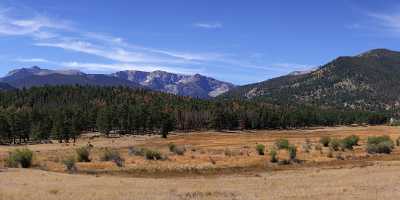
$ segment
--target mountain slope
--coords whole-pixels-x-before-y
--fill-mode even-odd
[[[11,71],[4,78],[0,79],[0,81],[7,83],[12,86],[18,88],[29,88],[34,86],[55,85],[86,85],[109,86],[118,86],[137,87],[141,87],[141,86],[133,82],[128,81],[119,79],[108,75],[96,74],[92,75],[83,73],[79,71],[71,70],[67,70],[63,71],[59,70],[54,70],[42,69],[36,66],[31,68],[23,68]]]
[[[215,97],[233,88],[235,85],[228,83],[224,82],[208,77],[197,74],[195,75],[185,75],[170,73],[162,71],[147,72],[137,71],[122,71],[113,74],[113,76],[123,79],[135,82],[141,85],[157,91],[160,91],[174,94],[184,96],[189,96],[203,98],[208,98]]]
[[[0,91],[5,90],[11,90],[16,89],[14,88],[10,85],[9,84],[0,82]]]
[[[399,108],[400,104],[400,52],[397,52],[385,49],[375,49],[359,55],[351,57],[340,57],[310,73],[295,75],[288,75],[272,79],[262,82],[238,87],[220,97],[223,98],[257,99],[277,104],[310,104],[322,106],[351,108],[356,109],[381,110],[391,110]]]
[[[35,67],[17,69],[10,72],[3,78],[0,81],[7,83],[16,88],[29,88],[34,86],[55,85],[86,85],[109,86],[123,86],[148,88],[153,90],[165,92],[183,96],[188,96],[202,98],[211,98],[219,95],[233,88],[233,84],[220,81],[207,77],[198,74],[194,75],[187,75],[175,74],[162,71],[147,72],[139,71],[123,71],[112,74],[87,74],[74,70],[52,70],[44,69],[34,66]]]

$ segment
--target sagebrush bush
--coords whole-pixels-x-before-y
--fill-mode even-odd
[[[256,150],[259,156],[260,155],[265,155],[265,145],[261,144],[257,144],[256,146]]]
[[[302,147],[305,153],[309,153],[312,148],[311,141],[308,139],[306,139],[305,143],[302,144]]]
[[[90,159],[90,147],[86,146],[84,147],[83,147],[76,149],[77,159],[78,162],[88,162],[92,161]]]
[[[123,165],[124,160],[121,156],[119,152],[115,150],[113,150],[106,148],[103,153],[100,159],[102,161],[111,161],[115,163],[118,167],[122,167]]]
[[[272,150],[271,148],[269,152],[270,160],[273,164],[274,163],[278,162],[277,153],[276,149],[272,148]]]
[[[334,151],[338,151],[340,147],[340,140],[335,138],[333,140],[332,138],[329,144],[330,149]]]
[[[358,145],[359,137],[354,135],[350,135],[352,136],[349,136],[345,138],[340,141],[340,146],[343,150],[347,149],[352,150],[354,146]]]
[[[181,156],[185,154],[186,150],[184,147],[176,147],[173,149],[173,153],[177,154],[175,155],[180,155]]]
[[[145,158],[148,160],[161,160],[162,158],[162,156],[160,152],[156,150],[146,149],[145,152]]]
[[[33,158],[33,152],[30,150],[26,148],[22,149],[15,149],[14,151],[10,152],[8,157],[6,160],[6,165],[9,167],[18,167],[27,168],[31,167]]]
[[[145,149],[143,148],[133,147],[129,147],[128,150],[128,155],[131,156],[144,156],[145,154]]]
[[[289,156],[291,160],[295,160],[297,156],[297,147],[294,145],[289,145],[288,150]]]
[[[324,136],[320,138],[320,142],[324,147],[328,147],[331,141],[331,138],[328,136]]]
[[[73,172],[77,170],[76,166],[75,163],[76,165],[76,160],[74,156],[70,156],[66,158],[63,161],[63,163],[68,171],[71,172]]]
[[[396,146],[400,146],[400,137],[396,139]]]
[[[174,152],[175,148],[177,147],[176,144],[172,143],[170,143],[169,142],[168,147],[170,151],[170,152]]]
[[[289,141],[286,139],[278,139],[275,143],[276,148],[281,149],[288,149],[289,147]]]
[[[380,153],[390,154],[392,151],[394,147],[394,143],[393,142],[389,136],[372,136],[374,137],[369,137],[367,141],[367,152],[371,154]]]

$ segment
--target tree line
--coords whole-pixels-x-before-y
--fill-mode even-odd
[[[329,126],[367,123],[372,124],[381,124],[387,122],[387,114],[372,112],[352,110],[343,110],[332,108],[324,108],[308,106],[273,105],[260,101],[218,100],[204,100],[187,97],[183,97],[141,89],[135,89],[124,87],[72,86],[45,86],[17,90],[0,92],[0,142],[11,144],[55,139],[61,142],[69,142],[76,139],[83,132],[98,131],[106,135],[113,134],[160,134],[166,137],[169,132],[173,130],[187,131],[211,129],[220,130],[245,129],[279,129],[298,128],[316,126]]]

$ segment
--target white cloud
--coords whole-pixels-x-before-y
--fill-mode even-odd
[[[36,15],[33,17],[27,17],[23,18],[19,17],[14,17],[10,14],[15,10],[12,9],[0,10],[0,35],[17,36],[25,36],[23,35],[30,36],[36,38],[42,39],[46,38],[51,38],[56,35],[50,31],[53,30],[70,30],[71,28],[69,23],[65,21],[61,20],[54,20],[47,17],[46,16]]]
[[[194,26],[199,28],[210,29],[215,29],[222,28],[223,25],[222,24],[218,22],[210,23],[203,23],[199,22],[201,23],[195,23]]]
[[[218,52],[195,52],[162,48],[147,47],[130,43],[123,38],[103,33],[91,32],[78,27],[74,24],[70,22],[47,17],[42,15],[37,15],[21,17],[15,17],[10,10],[0,10],[0,36],[4,35],[11,36],[23,36],[33,38],[32,42],[34,46],[56,48],[96,56],[105,59],[105,63],[87,62],[56,62],[49,60],[39,58],[19,59],[18,62],[45,63],[55,66],[83,69],[87,71],[100,72],[127,70],[133,69],[147,71],[161,70],[179,73],[205,73],[204,66],[208,69],[213,68],[241,71],[250,70],[267,71],[273,71],[282,70],[282,65],[269,65],[264,61],[259,61],[261,54],[254,54],[249,57]],[[223,28],[222,24],[218,22],[212,23],[196,23],[192,26],[205,29],[214,29]],[[114,64],[107,64],[109,62]]]
[[[378,25],[384,28],[389,31],[398,32],[400,32],[400,13],[390,13],[392,14],[386,13],[368,13],[368,16],[378,23]]]
[[[20,58],[16,59],[17,62],[30,63],[49,63],[52,61],[46,60],[48,59],[38,58]]]
[[[66,40],[68,41],[46,42],[38,42],[33,45],[39,46],[54,47],[84,53],[101,57],[111,60],[120,62],[135,63],[184,63],[188,61],[181,59],[168,57],[168,55],[156,54],[150,52],[142,51],[129,50],[122,47],[117,47],[96,45],[86,41],[74,40]]]
[[[174,73],[180,73],[189,74],[200,73],[204,72],[204,68],[192,69],[177,67],[169,67],[157,65],[136,64],[126,63],[115,63],[111,64],[101,63],[90,63],[78,62],[74,61],[72,62],[62,62],[58,63],[58,65],[72,69],[76,69],[83,70],[87,72],[112,72],[128,70],[136,70],[149,72],[159,70],[166,71]]]

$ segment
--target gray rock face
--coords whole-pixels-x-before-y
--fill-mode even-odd
[[[123,71],[112,74],[112,75],[119,78],[135,82],[141,85],[157,91],[159,91],[185,96],[189,96],[201,98],[210,98],[215,97],[232,89],[235,85],[225,82],[219,81],[215,79],[198,74],[192,75],[187,75],[177,74],[161,71],[148,72],[136,71]]]
[[[234,87],[234,85],[226,82],[219,81],[215,79],[198,74],[194,75],[187,75],[177,74],[161,71],[148,72],[140,71],[122,71],[111,74],[88,74],[75,70],[56,70],[42,69],[36,66],[33,67],[17,69],[9,72],[4,78],[0,79],[0,82],[4,82],[16,88],[50,85],[88,85],[111,86],[117,86],[140,87],[173,94],[177,95],[204,98],[210,98],[215,97],[228,91]]]

